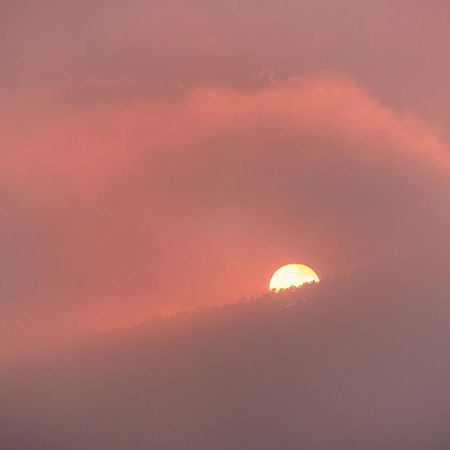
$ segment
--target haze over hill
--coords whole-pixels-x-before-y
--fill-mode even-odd
[[[449,450],[449,357],[450,189],[449,0],[388,0],[0,0],[0,450]],[[274,296],[265,292],[276,269],[290,263],[303,263],[316,271],[322,283]]]
[[[450,76],[447,2],[293,0],[191,1],[100,0],[58,1],[2,0],[0,8],[1,41],[0,178],[1,213],[0,361],[34,345],[50,346],[87,330],[112,329],[145,319],[148,315],[170,313],[194,307],[231,302],[243,295],[256,295],[265,289],[274,269],[296,260],[310,265],[323,277],[356,271],[396,258],[411,259],[425,251],[448,248],[450,176],[448,80]]]
[[[160,450],[299,449],[401,449],[406,450],[447,449],[450,444],[450,362],[449,357],[450,285],[448,281],[449,259],[440,258],[393,266],[323,281],[319,284],[243,301],[233,306],[215,307],[152,322],[120,332],[97,336],[63,354],[31,359],[4,372],[1,381],[2,402],[0,428],[1,447],[10,450],[89,450],[142,450],[152,448]]]

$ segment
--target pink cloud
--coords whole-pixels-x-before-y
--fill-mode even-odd
[[[339,75],[313,75],[275,83],[257,91],[247,92],[212,87],[190,90],[170,100],[125,100],[121,102],[99,102],[41,120],[41,125],[29,133],[16,133],[10,141],[10,151],[2,156],[2,178],[8,193],[3,215],[20,228],[25,219],[31,230],[45,230],[32,238],[28,235],[10,244],[12,256],[26,250],[27,260],[10,269],[22,273],[23,283],[37,276],[35,287],[29,293],[11,286],[5,288],[12,297],[10,316],[23,321],[22,306],[36,311],[39,322],[47,316],[65,315],[69,322],[107,328],[140,320],[152,313],[171,312],[194,305],[237,301],[240,296],[256,294],[264,290],[271,271],[282,263],[300,259],[316,268],[324,276],[341,273],[396,257],[406,257],[442,245],[450,222],[450,215],[443,208],[450,189],[448,150],[435,131],[420,119],[391,110],[350,79]],[[12,213],[19,206],[26,214]]]

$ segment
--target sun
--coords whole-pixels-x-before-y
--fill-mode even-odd
[[[283,266],[276,270],[271,279],[269,285],[270,290],[278,291],[292,287],[298,287],[306,283],[319,282],[320,280],[316,272],[304,264],[292,263]]]

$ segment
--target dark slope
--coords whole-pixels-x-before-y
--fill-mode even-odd
[[[331,280],[278,295],[269,294],[231,306],[212,308],[149,323],[136,329],[101,337],[67,354],[27,368],[16,368],[3,376],[0,430],[1,448],[7,450],[176,450],[387,449],[446,449],[450,447],[450,332],[450,296],[449,265],[445,260],[382,269]]]

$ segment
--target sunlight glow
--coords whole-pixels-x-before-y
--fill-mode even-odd
[[[278,291],[292,287],[298,287],[304,284],[304,283],[319,282],[320,280],[316,272],[307,266],[302,264],[298,264],[290,264],[283,266],[276,271],[271,278],[269,286],[270,290]]]

